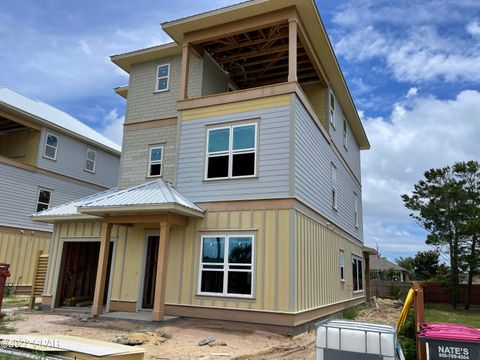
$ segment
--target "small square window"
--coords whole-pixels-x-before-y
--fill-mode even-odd
[[[51,201],[52,191],[47,189],[41,188],[39,188],[37,200],[36,212],[39,212],[48,209],[50,206]]]
[[[329,113],[330,123],[333,129],[335,130],[336,126],[335,111],[335,98],[332,91],[331,93],[330,91],[330,109]]]
[[[343,122],[343,144],[345,149],[348,150],[348,125],[346,120],[344,117]]]
[[[148,177],[158,177],[162,175],[163,151],[163,146],[151,146],[149,152],[149,158]]]
[[[45,140],[44,153],[44,157],[52,160],[56,160],[59,141],[59,140],[58,136],[48,133],[47,132]]]
[[[157,70],[156,85],[155,90],[156,92],[160,92],[169,90],[169,74],[170,64],[169,64],[158,65]]]
[[[340,249],[339,257],[340,265],[340,280],[343,281],[345,280],[345,253],[343,249]]]
[[[87,148],[85,164],[85,168],[84,169],[89,172],[93,173],[95,172],[96,162],[97,152],[94,150]]]

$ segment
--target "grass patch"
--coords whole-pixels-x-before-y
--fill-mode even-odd
[[[16,330],[8,325],[11,323],[19,319],[17,316],[5,315],[4,314],[3,318],[0,318],[0,334],[10,334],[15,332]]]
[[[6,295],[8,296],[4,296],[2,306],[2,308],[8,308],[19,307],[28,306],[29,300],[29,296],[27,295]]]
[[[425,317],[427,322],[444,322],[467,325],[477,328],[480,328],[480,310],[474,310],[454,309],[448,304],[425,304]]]
[[[343,312],[343,318],[346,319],[351,320],[355,320],[358,315],[360,311],[367,309],[368,306],[365,304],[361,304],[345,309]]]

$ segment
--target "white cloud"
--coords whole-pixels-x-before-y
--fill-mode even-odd
[[[473,36],[476,37],[480,36],[480,23],[478,19],[475,20],[467,24],[466,29],[467,32]]]
[[[106,115],[103,124],[103,129],[100,129],[104,136],[105,136],[116,143],[120,145],[122,144],[123,130],[124,116],[119,116],[118,112],[116,108],[114,108]]]
[[[418,88],[414,87],[411,87],[408,91],[406,95],[406,98],[408,98],[416,96],[418,93]]]
[[[480,160],[480,148],[477,143],[480,138],[480,91],[467,90],[459,93],[454,99],[442,100],[432,97],[416,97],[405,103],[395,103],[389,118],[364,118],[365,128],[373,148],[362,153],[363,193],[363,200],[365,219],[365,239],[370,245],[378,241],[381,247],[406,251],[410,245],[410,253],[416,252],[419,246],[423,246],[424,236],[413,232],[419,229],[408,216],[408,211],[403,205],[400,195],[411,192],[414,184],[420,180],[426,170],[452,164],[457,161]],[[401,229],[409,231],[411,235],[401,234]]]

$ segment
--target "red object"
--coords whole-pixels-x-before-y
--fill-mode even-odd
[[[7,277],[11,276],[10,275],[9,269],[10,265],[8,264],[0,263],[0,311],[2,306],[4,291]],[[0,316],[1,318],[1,314]]]
[[[475,328],[463,325],[456,324],[442,323],[423,323],[421,326],[421,331],[419,334],[419,336],[425,339],[433,339],[452,340],[474,342],[480,342],[480,329]]]

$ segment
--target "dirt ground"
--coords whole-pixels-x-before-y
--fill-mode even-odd
[[[57,334],[77,336],[101,340],[110,341],[117,337],[122,336],[130,340],[138,340],[143,343],[139,346],[146,350],[145,359],[194,359],[198,360],[233,359],[241,360],[264,359],[310,360],[315,358],[315,332],[306,333],[292,338],[264,329],[260,329],[258,325],[197,319],[176,319],[160,325],[154,323],[137,321],[105,319],[97,320],[87,315],[21,311],[17,312],[19,319],[9,325],[15,328],[17,334]],[[393,300],[383,299],[378,299],[379,310],[367,309],[360,312],[356,320],[360,321],[396,324],[401,309]],[[211,345],[199,346],[199,341],[213,336],[215,340]]]

